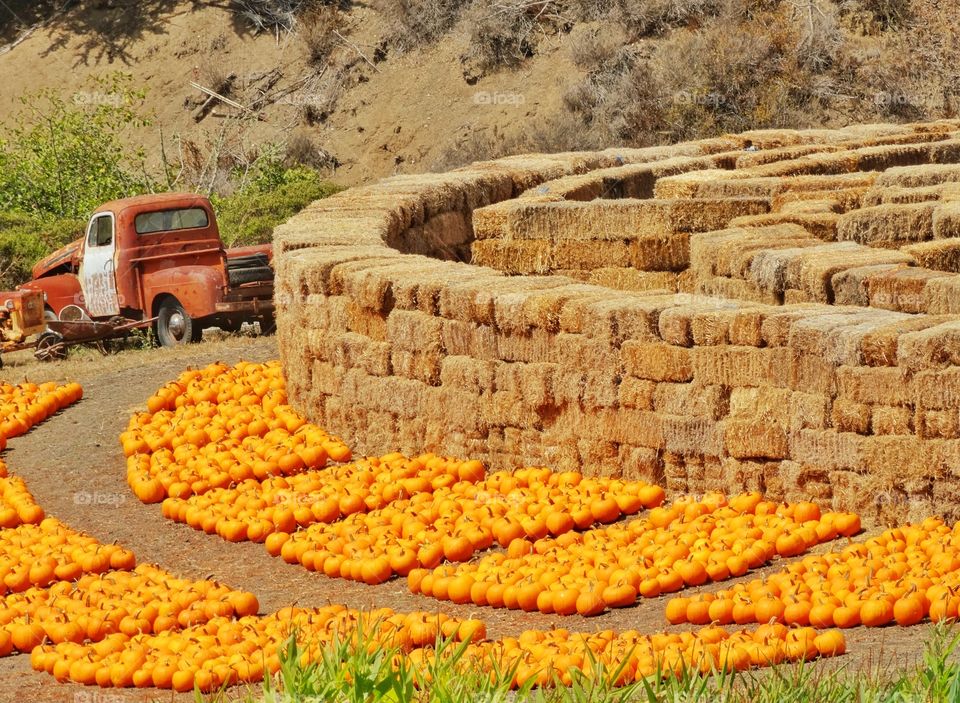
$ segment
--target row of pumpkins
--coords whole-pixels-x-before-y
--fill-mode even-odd
[[[816,515],[809,505],[775,506],[749,496],[726,500],[716,495],[663,507],[663,490],[641,482],[596,479],[538,469],[488,475],[479,463],[426,455],[409,459],[397,454],[326,468],[327,463],[351,460],[344,443],[299,418],[288,406],[277,365],[242,364],[191,371],[157,394],[123,437],[131,486],[145,502],[163,502],[164,514],[228,539],[262,541],[271,553],[332,574],[376,584],[397,573],[424,582],[434,575],[433,596],[441,589],[433,572],[445,561],[465,568],[474,554],[500,544],[511,560],[545,555],[549,544],[572,546],[591,539],[589,535],[619,528],[618,519],[646,510],[650,530],[717,520],[708,537],[755,565],[741,543],[757,531],[784,554],[855,529],[850,516]],[[711,625],[693,632],[647,636],[636,632],[571,633],[563,629],[530,630],[515,638],[488,639],[482,620],[451,618],[436,612],[355,611],[338,605],[315,609],[288,608],[263,616],[255,596],[209,580],[180,579],[153,565],[137,564],[134,553],[117,545],[104,545],[42,513],[22,481],[3,472],[0,485],[0,561],[0,655],[29,651],[32,666],[61,680],[100,686],[131,686],[210,691],[226,684],[258,681],[279,669],[281,648],[291,634],[301,638],[306,658],[319,656],[318,647],[362,631],[371,645],[400,648],[413,664],[430,662],[438,636],[466,644],[466,656],[479,666],[514,671],[514,685],[568,683],[576,670],[587,670],[597,661],[620,671],[621,682],[688,667],[738,669],[839,654],[846,650],[842,632],[767,624],[750,633]],[[22,391],[0,387],[0,393],[33,400],[16,414],[42,421],[81,390],[24,385]],[[704,550],[693,527],[676,535],[688,554],[658,534],[654,543],[680,562]],[[796,544],[779,539],[792,534],[800,524],[807,530]],[[10,428],[20,433],[23,416]]]

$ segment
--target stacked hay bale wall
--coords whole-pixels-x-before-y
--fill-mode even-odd
[[[280,345],[292,401],[312,418],[351,440],[360,453],[432,451],[479,458],[498,468],[535,465],[654,480],[675,491],[758,489],[785,499],[811,499],[867,514],[903,518],[937,512],[960,518],[960,375],[960,322],[951,303],[960,296],[952,275],[917,267],[911,255],[854,241],[826,243],[800,224],[780,223],[726,229],[730,219],[763,216],[780,187],[726,201],[698,192],[699,202],[623,199],[537,198],[538,184],[564,181],[564,193],[585,192],[593,172],[624,168],[622,152],[509,158],[439,175],[399,178],[344,193],[310,207],[277,232],[277,296]],[[714,296],[654,290],[615,291],[561,274],[619,269],[652,275],[696,275],[718,287]],[[729,152],[730,138],[634,156],[660,163]],[[638,267],[605,264],[636,261],[639,246],[684,240]],[[952,262],[954,254],[929,250],[916,255]],[[467,251],[502,270],[465,263]],[[804,142],[791,131],[781,136],[785,147]],[[877,128],[881,134],[903,134],[907,128]],[[495,245],[517,247],[497,259]],[[930,314],[930,300],[939,300],[941,315]],[[908,158],[919,158],[906,139]]]

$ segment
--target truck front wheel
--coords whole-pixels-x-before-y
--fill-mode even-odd
[[[168,298],[161,303],[158,312],[158,318],[156,324],[156,332],[159,343],[165,347],[172,347],[188,343],[196,343],[202,340],[202,328],[197,322],[193,320],[183,307],[181,303],[174,298]]]

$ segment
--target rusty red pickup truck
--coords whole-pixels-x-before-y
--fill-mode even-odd
[[[32,269],[33,280],[19,287],[44,293],[44,313],[52,329],[60,321],[101,323],[110,322],[127,329],[131,322],[152,325],[159,343],[167,347],[200,340],[203,328],[216,326],[229,331],[237,331],[244,322],[260,321],[261,329],[272,329],[274,316],[272,245],[225,249],[209,199],[195,194],[154,194],[107,202],[92,214],[84,237],[45,258]]]

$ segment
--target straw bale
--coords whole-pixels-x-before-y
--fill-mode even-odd
[[[687,382],[693,378],[693,369],[690,358],[690,349],[656,342],[639,342],[630,340],[623,343],[620,349],[620,363],[625,373],[635,377],[655,381]]]
[[[480,418],[488,425],[495,426],[532,427],[538,423],[539,417],[534,409],[523,403],[522,396],[518,393],[512,392],[497,391],[481,396]]]
[[[766,291],[762,291],[753,283],[739,279],[735,279],[723,277],[709,277],[703,278],[699,276],[691,269],[692,278],[695,282],[694,290],[698,295],[733,300],[738,300],[769,305],[777,305],[781,302],[776,294]]]
[[[933,446],[934,459],[937,464],[942,467],[944,473],[952,477],[956,477],[960,472],[960,441],[952,440],[942,441],[930,442]],[[944,502],[952,502],[957,494],[960,493],[960,488],[956,488],[956,483],[951,481],[954,487],[954,492],[950,500]]]
[[[542,329],[535,328],[525,333],[500,333],[496,334],[497,354],[499,359],[509,362],[548,362],[553,361],[555,356],[554,345],[554,335]]]
[[[711,419],[700,417],[689,417],[685,415],[661,415],[663,423],[663,447],[665,451],[684,456],[709,456],[718,457],[722,454],[724,443],[722,426]]]
[[[314,294],[294,307],[301,312],[298,321],[304,326],[293,330],[296,335],[306,334],[309,339],[317,331],[321,331],[325,334],[347,331],[350,320],[350,310],[352,303],[349,299],[343,296],[324,296],[320,294]]]
[[[423,404],[425,384],[415,380],[393,376],[381,377],[363,376],[358,378],[355,400],[361,406],[368,409],[390,413],[402,418],[410,418],[419,416]],[[343,398],[348,398],[346,393]]]
[[[489,239],[473,241],[471,259],[475,265],[489,267],[510,275],[525,274],[539,274],[548,273],[551,269],[552,247],[550,242],[542,240],[515,240]]]
[[[830,188],[822,190],[788,190],[774,194],[771,199],[771,211],[778,212],[791,203],[801,203],[805,201],[818,201],[826,199],[832,200],[838,204],[838,213],[847,212],[864,206],[863,199],[870,188],[867,184],[855,187],[841,188]]]
[[[932,315],[954,315],[960,312],[960,277],[956,274],[945,274],[945,276],[930,281],[924,292],[924,307],[926,312]]]
[[[476,432],[486,432],[489,426],[481,417],[481,410],[484,396],[472,393],[461,388],[441,386],[433,397],[432,402],[424,404],[423,415],[428,421],[428,427],[442,428],[444,435],[443,442],[447,439],[454,428],[459,431],[467,433]],[[446,368],[446,360],[443,367]]]
[[[420,255],[442,260],[457,261],[469,258],[470,243],[473,239],[473,232],[468,213],[452,211],[433,216],[422,225],[413,227],[403,232],[388,244],[393,248],[410,255]]]
[[[610,293],[595,286],[570,282],[550,288],[539,287],[531,291],[498,294],[494,301],[494,313],[498,329],[514,331],[526,331],[533,328],[540,328],[554,333],[560,331],[561,310],[567,302],[574,299],[609,297]],[[581,326],[575,331],[583,331]]]
[[[660,338],[668,344],[684,347],[691,347],[693,343],[691,320],[695,312],[690,306],[679,305],[662,311],[657,321],[658,330]]]
[[[388,259],[351,262],[338,265],[330,271],[330,294],[336,295],[343,294],[352,299],[357,305],[376,312],[388,312],[393,308],[394,300],[392,288],[394,276],[420,267],[424,260],[413,256],[401,257],[400,261]]]
[[[898,270],[906,264],[879,264],[877,265],[853,267],[842,270],[833,275],[830,284],[833,294],[833,304],[838,305],[849,305],[865,307],[870,304],[868,284],[872,276]],[[908,254],[908,247],[904,247],[903,251]],[[913,246],[927,246],[925,244]]]
[[[584,413],[581,409],[573,409],[563,414],[554,427],[562,436],[571,437],[600,438],[622,444],[627,443],[636,446],[657,449],[662,449],[664,445],[664,417],[660,414],[647,411],[624,408],[611,409],[604,408]]]
[[[677,274],[677,292],[684,294],[690,294],[695,292],[696,286],[696,274],[691,268]]]
[[[836,393],[836,367],[834,363],[825,359],[821,356],[808,354],[801,354],[790,350],[792,355],[789,366],[789,387],[795,390],[831,396]]]
[[[950,409],[957,411],[960,407],[960,369],[952,368],[921,371],[913,376],[911,399],[917,409],[944,410]]]
[[[678,275],[671,271],[642,271],[631,268],[613,267],[597,269],[583,273],[590,284],[626,291],[634,291],[666,293],[677,292],[678,288]],[[571,275],[565,271],[556,271],[561,275]]]
[[[492,290],[493,321],[497,330],[503,333],[525,334],[534,329],[546,330],[549,326],[548,318],[557,314],[560,301],[564,300],[583,288],[575,288],[571,290],[560,281],[550,279],[522,277],[510,280]],[[561,291],[559,297],[552,292],[556,290]],[[483,296],[478,296],[477,300],[483,300]]]
[[[910,319],[902,314],[868,309],[838,309],[835,313],[818,315],[798,320],[791,327],[789,346],[795,353],[819,357],[830,363],[837,364],[862,364],[862,342],[865,336],[889,325]]]
[[[589,339],[581,335],[561,333],[556,336],[557,360],[559,364],[554,388],[558,402],[581,402],[590,407],[608,407],[617,405],[619,376],[619,354],[607,344]]]
[[[906,188],[913,188],[936,185],[942,183],[960,181],[960,164],[927,164],[915,166],[887,168],[877,179],[877,186],[898,186]]]
[[[778,388],[767,386],[739,387],[731,389],[729,401],[729,416],[741,419],[750,419],[774,424],[785,429],[790,426],[791,414],[790,400],[794,394],[789,388]]]
[[[693,172],[662,177],[655,183],[654,194],[657,199],[675,200],[688,199],[699,197],[703,197],[700,193],[705,185],[716,181],[738,178],[736,173],[721,169],[703,169]]]
[[[799,176],[826,176],[853,173],[859,171],[867,171],[876,169],[861,167],[861,159],[856,151],[848,150],[831,153],[822,153],[771,163],[751,169],[751,173],[757,177],[776,177],[787,178]]]
[[[653,396],[653,406],[656,411],[670,415],[684,415],[696,417],[704,417],[714,420],[720,420],[726,415],[729,407],[729,391],[723,387],[717,386],[703,385],[698,383],[675,383],[663,382],[657,384]]]
[[[576,268],[586,270],[630,265],[633,247],[624,241],[613,241],[595,240],[591,241],[561,240],[553,243],[549,258],[549,265],[550,269]]]
[[[806,429],[822,430],[828,428],[830,422],[832,402],[831,396],[824,394],[801,392],[795,391],[790,394],[789,405],[790,421],[789,426],[791,433]]]
[[[894,167],[925,164],[940,162],[955,162],[960,154],[957,149],[957,145],[953,140],[945,142],[938,142],[931,144],[905,144],[893,146],[885,146],[869,147],[858,150],[858,161],[860,170],[869,171],[884,171]]]
[[[611,241],[626,240],[640,233],[669,233],[668,216],[673,203],[660,200],[600,200],[588,202],[566,201],[525,205],[512,211],[505,237],[511,239],[554,241]]]
[[[788,288],[783,291],[783,305],[795,305],[816,302],[815,296],[804,290]]]
[[[744,153],[736,159],[736,169],[743,169],[785,160],[791,160],[803,156],[821,153],[828,153],[837,151],[843,148],[838,145],[828,145],[816,143],[810,144],[792,145]]]
[[[648,341],[657,339],[656,322],[662,311],[676,304],[674,295],[631,294],[611,295],[609,290],[595,287],[580,296],[567,298],[560,313],[560,331],[581,334],[617,347],[625,338]]]
[[[701,296],[676,296],[675,301],[675,306],[661,312],[658,321],[658,329],[661,339],[668,343],[680,346],[692,346],[694,338],[693,333],[693,320],[699,316],[718,314],[725,312],[735,312],[743,307],[739,301]]]
[[[680,271],[686,269],[690,263],[690,234],[681,232],[679,233],[665,233],[660,235],[636,237],[627,244],[629,251],[628,257],[620,265],[629,265],[637,269],[647,271]]]
[[[891,406],[872,406],[871,428],[875,435],[912,435],[914,431],[913,422],[914,414],[911,408]]]
[[[310,382],[311,388],[314,392],[324,395],[336,395],[340,393],[341,387],[341,370],[331,363],[323,361],[315,361],[311,366]]]
[[[951,410],[917,410],[915,420],[917,436],[923,439],[955,439],[960,438],[960,412],[956,407]]]
[[[622,479],[635,481],[639,480],[662,485],[664,477],[663,472],[663,463],[659,452],[655,449],[644,447],[637,447],[621,444],[619,449],[618,462],[621,467]]]
[[[506,237],[509,231],[510,221],[516,217],[516,213],[520,211],[523,206],[521,202],[514,200],[508,200],[496,204],[472,210],[472,223],[475,243],[489,239],[502,239]]]
[[[804,215],[829,215],[842,213],[843,209],[839,200],[824,194],[823,198],[815,198],[809,197],[802,199],[797,199],[785,202],[779,210],[771,213],[789,215],[795,214]]]
[[[472,266],[438,261],[424,261],[423,265],[394,275],[392,289],[395,307],[400,309],[420,311],[429,315],[439,315],[439,296],[444,287],[458,281],[465,281],[483,277],[489,273]]]
[[[940,471],[934,460],[936,451],[933,443],[916,436],[909,437],[901,436],[884,435],[876,436],[862,437],[862,467],[879,480],[888,482],[889,486],[908,486],[917,481],[925,483],[936,477]]]
[[[767,492],[770,493],[770,485],[778,486],[780,500],[793,502],[807,500],[813,500],[822,505],[830,505],[833,497],[833,490],[830,482],[829,473],[818,467],[805,465],[792,461],[782,461],[770,465],[770,473],[767,478]]]
[[[924,315],[904,319],[889,325],[883,326],[864,336],[861,345],[861,352],[864,364],[870,366],[895,366],[897,362],[897,357],[899,341],[902,334],[923,330],[941,324],[950,318]]]
[[[571,282],[557,277],[506,277],[491,273],[490,277],[474,279],[450,285],[441,290],[439,303],[441,316],[455,320],[472,321],[480,324],[495,325],[495,301],[501,296],[517,293],[529,293],[536,290],[562,287]]]
[[[838,396],[853,402],[866,405],[895,406],[905,406],[911,403],[910,379],[901,368],[894,367],[841,366],[837,368]]]
[[[941,203],[934,211],[932,224],[933,228],[933,235],[935,239],[948,239],[960,237],[960,201],[953,200],[949,202]]]
[[[619,477],[621,469],[618,462],[619,454],[619,445],[613,442],[590,440],[578,440],[577,445],[583,467],[589,467],[590,472],[606,476]]]
[[[343,276],[352,271],[361,271],[380,265],[398,262],[403,257],[399,253],[383,247],[345,246],[296,251],[290,254],[303,266],[302,277],[298,282],[297,289],[304,294],[321,293],[325,295],[343,295]]]
[[[729,222],[730,227],[765,227],[783,224],[794,224],[803,228],[810,236],[825,241],[836,241],[837,225],[840,215],[833,212],[790,212],[782,211],[763,215],[744,217],[734,219]]]
[[[814,429],[800,429],[789,434],[789,451],[791,459],[801,463],[819,465],[826,469],[859,469],[864,465],[864,443],[867,438],[855,433],[840,433],[833,429],[824,430]]]
[[[627,376],[620,381],[618,396],[620,406],[644,410],[653,410],[654,397],[657,384],[653,381]]]
[[[932,368],[944,368],[960,364],[960,321],[950,321],[922,330],[904,334],[900,337],[897,353],[898,365],[911,371],[919,371]]]
[[[760,215],[769,212],[769,203],[767,199],[754,197],[734,197],[732,198],[700,198],[673,201],[669,211],[667,227],[672,232],[705,232],[724,228],[731,219],[742,217]]]
[[[764,308],[752,308],[748,307],[734,312],[728,330],[728,339],[730,344],[741,346],[762,346],[763,342],[762,333],[762,325],[768,310]]]
[[[371,310],[351,302],[346,305],[347,327],[349,331],[356,332],[377,341],[386,341],[386,315],[378,311]]]
[[[554,377],[557,371],[557,365],[548,363],[505,363],[497,366],[496,370],[495,385],[495,390],[519,395],[528,407],[539,408],[553,403],[553,389]]]
[[[863,207],[870,207],[883,204],[903,204],[927,202],[940,200],[944,189],[943,183],[929,186],[916,187],[890,186],[876,186],[866,193],[863,199]]]
[[[690,242],[690,265],[703,277],[718,275],[738,277],[738,273],[748,269],[753,255],[758,251],[774,248],[783,248],[819,244],[820,242],[811,237],[801,226],[789,224],[755,228],[735,227],[708,233],[699,233],[692,236]]]
[[[480,359],[497,360],[497,345],[496,334],[492,328],[486,325],[478,325],[474,323],[443,319],[442,336],[443,348],[447,355],[454,356],[472,356]]]
[[[933,214],[938,205],[934,203],[925,202],[913,204],[887,204],[864,208],[847,213],[840,218],[837,229],[837,241],[854,241],[859,243],[891,248],[900,246],[905,243],[927,241],[933,238]]]
[[[728,419],[723,424],[724,448],[729,455],[736,459],[760,458],[773,459],[783,459],[789,457],[789,445],[787,436],[783,429],[777,426],[763,422],[756,422],[748,420]]]
[[[770,349],[751,347],[740,347],[731,345],[718,347],[697,347],[692,350],[693,370],[693,378],[704,384],[716,384],[726,386],[762,386],[766,385],[785,386],[789,373],[791,352],[788,348]]]
[[[870,425],[872,414],[870,406],[839,398],[833,402],[832,413],[832,423],[834,428],[841,432],[853,432],[866,435],[870,433]]]
[[[960,236],[951,238],[938,239],[928,242],[910,245],[901,248],[902,252],[914,258],[918,266],[937,271],[960,273]]]
[[[845,242],[806,248],[796,256],[788,259],[786,276],[789,288],[795,288],[808,292],[817,302],[830,303],[833,295],[831,284],[834,275],[844,269],[870,265],[912,263],[911,257],[898,251],[880,250]]]
[[[416,311],[394,310],[387,318],[387,339],[395,348],[407,351],[428,351],[439,352],[442,346],[442,334],[443,322],[440,318]]]
[[[412,351],[396,349],[390,354],[390,361],[394,375],[417,380],[432,386],[440,384],[440,373],[442,357],[439,353],[424,351]]]
[[[378,342],[359,334],[349,332],[331,338],[331,351],[329,359],[335,366],[344,369],[360,368],[372,376],[388,376],[392,372],[390,359],[391,351],[391,344],[384,342]]]
[[[871,307],[893,310],[909,313],[926,312],[927,301],[925,290],[929,282],[935,279],[955,275],[921,268],[909,267],[878,274],[871,277],[867,283]]]

